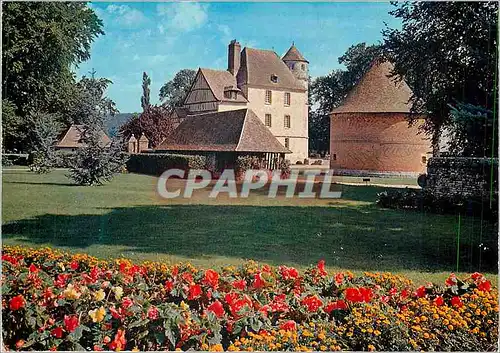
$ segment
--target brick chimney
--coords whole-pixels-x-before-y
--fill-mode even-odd
[[[235,39],[229,43],[228,50],[228,70],[232,75],[236,76],[238,72],[240,66],[241,46]]]

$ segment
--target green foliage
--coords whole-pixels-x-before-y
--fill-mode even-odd
[[[189,155],[167,154],[153,153],[151,154],[131,154],[127,164],[127,170],[130,172],[152,175],[160,175],[168,169],[180,169],[184,170],[195,169],[204,169],[206,164],[206,157],[199,155]]]
[[[401,29],[387,29],[383,31],[387,54],[395,64],[394,74],[407,82],[413,91],[412,108],[414,112],[428,114],[423,130],[432,135],[434,144],[438,142],[441,131],[449,125],[453,125],[450,104],[456,101],[491,110],[494,104],[495,74],[497,67],[496,55],[497,51],[498,2],[404,2],[394,3],[395,9],[390,13],[402,22]],[[464,149],[479,156],[491,156],[491,143],[494,133],[493,128],[479,129],[469,129],[463,125],[465,129],[462,133],[473,146]]]
[[[72,159],[70,159],[70,174],[68,175],[76,184],[89,186],[100,185],[111,180],[116,173],[122,172],[128,157],[122,150],[122,145],[119,139],[115,139],[109,144],[102,143],[102,130],[99,126],[94,124],[86,127],[81,136],[81,140],[86,146],[79,149]]]
[[[143,111],[145,111],[149,108],[150,104],[150,90],[151,80],[146,73],[147,72],[143,72],[143,81],[142,86],[143,94],[141,98],[141,105],[143,109]]]
[[[316,151],[329,151],[330,127],[330,112],[341,104],[347,94],[362,77],[370,67],[374,60],[382,55],[382,47],[378,45],[367,46],[366,43],[360,43],[350,47],[343,56],[339,57],[339,63],[345,65],[348,70],[333,70],[330,74],[316,78],[310,85],[309,96],[311,110],[309,116],[309,149]]]
[[[27,135],[25,127],[23,124],[23,119],[16,112],[16,107],[13,103],[6,99],[2,99],[2,137],[3,141],[2,145],[2,149],[10,149],[8,150],[16,149],[20,150],[22,147],[20,143],[22,141],[26,138]]]
[[[54,146],[61,131],[62,125],[57,121],[57,117],[53,115],[41,113],[36,113],[29,116],[29,130],[33,154],[32,163],[29,165],[31,170],[37,173],[48,173],[57,163],[57,158],[55,148]]]
[[[20,119],[16,125],[27,126],[29,114],[33,111],[45,111],[49,113],[62,113],[61,108],[65,106],[68,93],[74,84],[74,77],[71,71],[73,66],[89,59],[91,43],[99,36],[103,34],[102,22],[85,2],[3,2],[2,7],[2,22],[3,26],[2,37],[2,65],[3,69],[2,86],[3,98],[15,105],[15,113]],[[18,148],[23,145],[27,136],[9,134],[10,138],[4,141],[4,149]]]
[[[170,110],[174,109],[173,108],[181,106],[193,82],[196,75],[196,71],[189,69],[181,69],[174,77],[174,78],[163,85],[160,90],[159,97],[163,104],[165,106]]]

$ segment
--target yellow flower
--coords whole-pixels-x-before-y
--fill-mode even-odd
[[[123,288],[119,286],[112,288],[114,292],[114,297],[115,295],[116,300],[120,300],[123,294]]]
[[[99,309],[96,309],[89,311],[89,315],[92,319],[94,323],[98,323],[102,321],[104,318],[106,314],[106,311],[102,305]]]
[[[181,301],[180,305],[181,309],[186,310],[190,309],[189,308],[189,305],[188,305],[183,301]]]
[[[64,290],[63,294],[66,299],[73,300],[80,298],[81,294],[82,293],[78,293],[74,287],[73,284],[68,284],[67,288]]]
[[[369,346],[368,344],[368,350],[370,351],[374,351],[375,350],[375,346],[374,346],[370,344]]]
[[[96,301],[100,301],[104,300],[105,296],[105,292],[101,289],[98,290],[100,291],[98,291],[93,294],[95,302]]]
[[[140,351],[136,345],[131,351],[133,352],[137,352]]]

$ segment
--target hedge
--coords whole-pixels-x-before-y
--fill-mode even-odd
[[[204,169],[206,164],[206,157],[199,155],[162,154],[153,153],[151,154],[131,154],[126,166],[129,172],[152,175],[160,175],[167,170],[176,168],[184,170],[195,169]]]

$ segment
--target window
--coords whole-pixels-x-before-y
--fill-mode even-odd
[[[272,91],[270,90],[266,90],[265,97],[265,103],[267,104],[271,104],[272,102]]]
[[[278,83],[278,76],[274,74],[272,74],[270,78],[271,82],[276,83]]]
[[[337,158],[336,154],[333,154],[333,160],[336,161],[337,159]]]
[[[285,138],[285,148],[289,148],[289,138]]]
[[[284,118],[284,127],[286,128],[290,128],[291,124],[291,120],[290,115],[285,115]]]
[[[301,64],[301,68],[304,72],[305,68],[305,64]]]
[[[421,163],[423,164],[427,164],[427,156],[423,155],[421,157]]]
[[[284,97],[284,105],[286,106],[290,106],[291,96],[290,92],[285,92]]]
[[[272,120],[271,115],[272,114],[265,114],[265,125],[269,127],[271,127]]]

